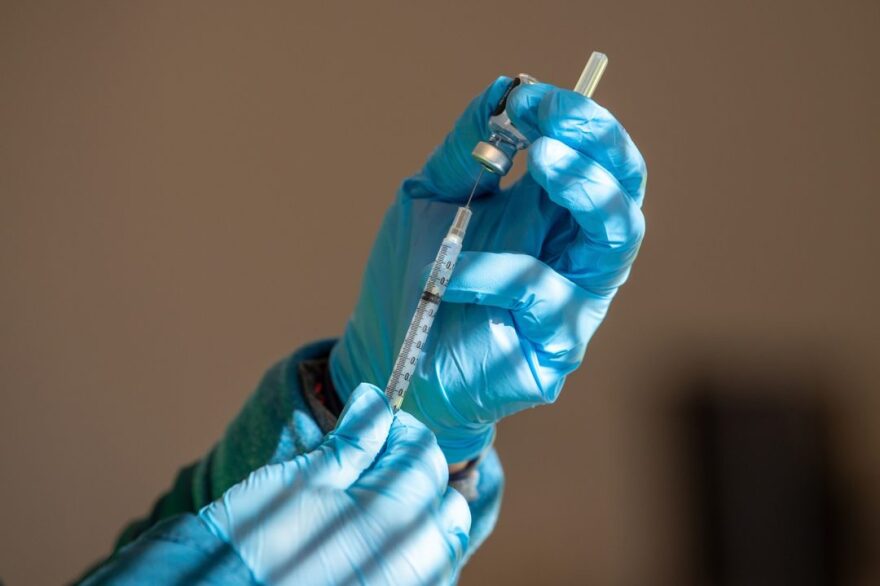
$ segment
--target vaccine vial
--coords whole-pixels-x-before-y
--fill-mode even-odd
[[[508,97],[513,90],[523,84],[532,84],[538,81],[528,74],[519,74],[507,87],[501,99],[491,114],[488,124],[490,135],[486,141],[480,141],[472,152],[472,156],[488,171],[497,175],[504,176],[509,172],[513,162],[513,157],[517,151],[527,148],[531,142],[513,125],[506,111]]]

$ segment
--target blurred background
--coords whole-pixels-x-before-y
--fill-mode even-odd
[[[146,512],[181,466],[207,453],[269,365],[306,342],[340,333],[357,295],[362,267],[384,211],[402,179],[416,170],[470,99],[498,75],[525,72],[561,86],[573,86],[590,50],[603,50],[611,61],[595,97],[620,117],[648,160],[647,237],[635,269],[557,404],[504,421],[496,441],[509,479],[500,521],[494,534],[463,572],[462,584],[734,585],[875,584],[880,580],[880,394],[880,337],[876,173],[880,144],[880,4],[874,1],[818,2],[511,2],[438,3],[0,2],[0,509],[0,579],[11,585],[67,582],[107,553],[125,522]]]

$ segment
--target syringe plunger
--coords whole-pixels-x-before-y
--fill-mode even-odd
[[[590,98],[595,90],[608,64],[608,59],[605,54],[598,52],[593,52],[584,68],[580,77],[574,88],[574,91]]]

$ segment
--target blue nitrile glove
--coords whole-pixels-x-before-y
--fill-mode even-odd
[[[604,107],[576,93],[538,84],[516,88],[507,104],[512,121],[534,142],[528,152],[528,172],[509,189],[500,190],[497,177],[484,172],[473,206],[473,215],[458,263],[403,406],[433,430],[450,463],[474,458],[492,441],[495,421],[525,408],[555,401],[567,375],[580,365],[590,338],[602,321],[618,288],[626,280],[646,228],[641,210],[646,180],[645,162],[624,128]],[[363,379],[384,388],[436,251],[457,210],[465,201],[481,168],[469,154],[477,142],[488,137],[487,120],[510,80],[501,78],[473,101],[420,173],[405,181],[384,220],[368,262],[358,303],[344,335],[331,353],[331,374],[341,396]]]
[[[366,384],[355,389],[337,425],[318,449],[289,461],[260,468],[213,503],[202,509],[198,515],[215,535],[230,544],[261,583],[298,585],[323,584],[443,584],[453,578],[467,546],[471,515],[464,497],[448,487],[448,465],[430,430],[405,412],[394,416],[381,390]]]

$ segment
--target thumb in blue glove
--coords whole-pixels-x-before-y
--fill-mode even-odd
[[[293,460],[260,468],[199,513],[199,517],[217,537],[229,543],[260,582],[268,584],[420,584],[449,582],[455,574],[468,542],[471,515],[464,497],[448,487],[448,465],[431,431],[405,412],[394,417],[382,391],[364,383],[355,389],[336,427],[318,449]]]

